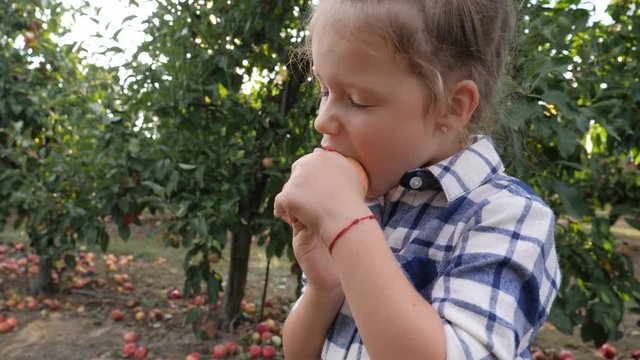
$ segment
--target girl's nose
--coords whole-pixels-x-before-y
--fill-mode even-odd
[[[327,100],[327,103],[321,105],[316,118],[314,124],[315,129],[320,133],[324,135],[336,135],[339,131],[340,127],[340,123],[337,112],[335,110],[335,105],[331,105]]]

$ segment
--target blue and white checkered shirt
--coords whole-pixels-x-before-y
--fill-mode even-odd
[[[547,317],[559,285],[560,275],[554,244],[554,215],[548,206],[524,183],[504,174],[504,167],[489,137],[478,136],[471,146],[455,155],[426,169],[434,175],[439,185],[436,190],[416,191],[400,186],[394,190],[390,203],[384,208],[382,198],[369,205],[383,229],[385,236],[403,271],[419,293],[438,311],[445,329],[447,359],[530,359],[530,342]],[[370,359],[345,301],[329,330],[321,355],[322,359]]]

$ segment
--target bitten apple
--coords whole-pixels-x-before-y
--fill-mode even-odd
[[[366,197],[366,195],[368,191],[369,183],[369,179],[365,169],[364,168],[358,161],[352,158],[346,157],[347,161],[348,160],[355,166],[359,173],[360,179],[361,184],[363,189],[363,193]]]

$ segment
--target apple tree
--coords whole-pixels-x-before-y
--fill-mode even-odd
[[[625,303],[630,300],[640,305],[640,284],[634,274],[633,263],[627,252],[627,245],[617,241],[611,227],[621,218],[636,229],[640,227],[640,134],[636,128],[640,111],[640,30],[640,0],[612,1],[606,11],[613,21],[609,24],[591,21],[593,6],[580,0],[541,1],[521,1],[521,26],[519,30],[519,45],[513,63],[513,79],[505,110],[505,126],[501,134],[514,173],[533,186],[553,208],[557,216],[556,241],[563,277],[559,294],[549,318],[562,332],[572,334],[575,327],[579,325],[583,341],[593,341],[598,345],[623,336],[619,329],[625,310]]]
[[[269,256],[285,255],[291,231],[273,217],[272,201],[286,179],[291,163],[319,142],[311,124],[317,103],[305,60],[296,61],[295,53],[304,37],[302,21],[308,5],[305,1],[273,1],[241,0],[232,2],[160,2],[154,14],[146,20],[148,40],[141,45],[128,67],[132,73],[126,81],[125,98],[127,117],[135,119],[142,136],[128,147],[126,165],[139,175],[139,187],[149,189],[151,195],[128,197],[131,206],[156,208],[166,214],[161,228],[167,233],[167,245],[188,247],[184,264],[186,275],[185,293],[205,291],[211,303],[217,302],[222,279],[214,264],[224,246],[230,246],[230,266],[224,290],[224,302],[220,324],[231,324],[239,313],[245,289],[252,240],[265,245]]]

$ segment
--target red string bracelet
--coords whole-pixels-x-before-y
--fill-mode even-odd
[[[356,224],[363,220],[370,219],[375,219],[375,215],[371,214],[369,215],[354,219],[351,223],[344,227],[335,237],[331,242],[328,248],[331,255],[333,248],[335,245],[338,239],[344,235],[348,230]]]

